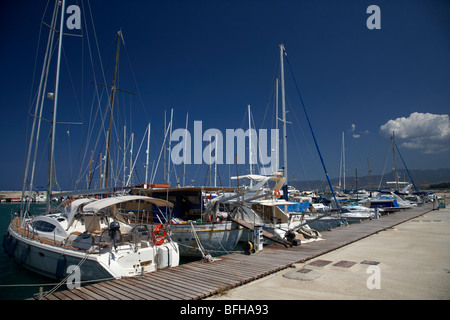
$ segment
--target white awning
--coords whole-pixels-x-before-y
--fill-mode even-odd
[[[138,200],[142,201],[147,203],[154,204],[159,207],[173,207],[172,203],[164,200],[150,197],[142,196],[133,196],[129,195],[127,196],[111,197],[95,201],[86,205],[83,209],[84,212],[93,212],[95,213],[105,208],[121,203]]]
[[[243,179],[248,179],[258,181],[262,181],[265,179],[267,180],[278,181],[283,178],[282,174],[281,173],[277,173],[270,176],[266,176],[254,174],[250,174],[239,176],[232,176],[231,178],[232,180]]]

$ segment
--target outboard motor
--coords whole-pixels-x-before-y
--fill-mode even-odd
[[[117,243],[116,245],[117,239],[117,233],[121,234],[120,233],[120,226],[119,222],[115,221],[111,222],[108,228],[109,232],[109,236],[113,239],[114,249],[118,250],[117,249]]]
[[[299,245],[299,241],[296,240],[296,236],[294,231],[292,230],[288,230],[285,235],[286,240],[294,246],[298,246]]]

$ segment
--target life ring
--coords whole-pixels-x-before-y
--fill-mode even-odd
[[[275,189],[274,194],[276,198],[280,198],[281,196],[281,194],[279,190],[276,190]]]
[[[68,201],[64,202],[63,206],[66,207],[67,207],[72,204],[73,200],[74,199],[69,199],[71,200],[66,200]]]
[[[158,224],[154,229],[152,234],[152,238],[154,245],[161,245],[164,241],[167,235],[167,231],[165,226],[161,224]]]

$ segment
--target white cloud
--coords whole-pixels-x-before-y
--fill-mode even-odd
[[[436,153],[446,151],[450,149],[450,124],[449,115],[444,114],[440,115],[428,113],[422,113],[414,112],[408,117],[402,117],[394,120],[390,120],[380,127],[380,132],[387,136],[391,136],[394,131],[396,139],[404,140],[401,145],[403,147],[413,149],[418,149],[425,153]]]

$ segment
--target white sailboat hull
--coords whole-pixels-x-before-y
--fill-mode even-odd
[[[175,266],[179,264],[178,244],[174,243],[165,243],[159,246],[151,246],[137,249],[132,245],[122,245],[117,247],[117,250],[111,247],[107,247],[98,252],[92,253],[82,250],[74,250],[55,244],[48,244],[22,235],[17,232],[10,226],[8,230],[8,234],[4,239],[4,246],[10,256],[16,261],[24,267],[32,271],[53,279],[61,279],[68,275],[67,268],[72,265],[79,266],[80,274],[80,281],[88,281],[135,276],[147,272],[151,272],[163,268]]]

